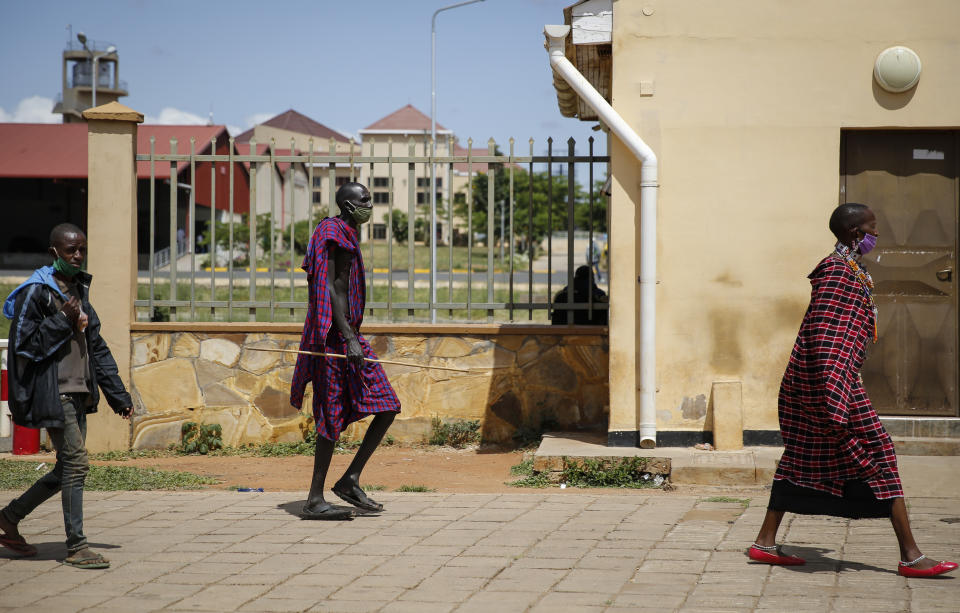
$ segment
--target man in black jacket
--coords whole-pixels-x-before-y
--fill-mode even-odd
[[[60,224],[51,231],[49,252],[55,259],[54,265],[37,269],[30,278],[10,294],[3,306],[3,314],[12,321],[9,337],[8,379],[9,406],[14,422],[22,427],[45,428],[57,452],[56,466],[0,512],[0,544],[24,556],[36,555],[37,551],[18,533],[17,524],[38,506],[60,491],[69,553],[63,563],[80,568],[108,568],[109,560],[89,549],[84,535],[82,506],[84,482],[89,466],[85,445],[86,415],[96,411],[101,389],[113,411],[127,419],[132,414],[132,401],[119,376],[116,363],[100,333],[100,321],[89,300],[90,275],[80,270],[86,256],[86,236],[76,225]]]

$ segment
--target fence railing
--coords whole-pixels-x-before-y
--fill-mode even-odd
[[[251,139],[247,156],[240,154],[232,138],[226,154],[197,154],[199,144],[191,139],[186,153],[174,138],[167,153],[158,153],[152,138],[150,152],[137,154],[136,161],[149,163],[148,195],[149,243],[139,248],[150,254],[165,253],[165,266],[152,256],[135,303],[138,320],[301,321],[308,305],[305,274],[298,268],[312,228],[326,214],[336,215],[335,192],[347,179],[365,183],[374,195],[374,218],[360,230],[366,273],[366,317],[368,321],[501,321],[606,324],[607,304],[600,286],[608,282],[609,264],[606,260],[606,196],[601,193],[610,157],[594,153],[594,138],[588,140],[585,153],[577,154],[575,140],[568,139],[564,152],[556,152],[552,138],[538,155],[532,138],[526,155],[518,155],[512,138],[504,154],[491,138],[486,149],[475,149],[471,139],[464,150],[448,140],[445,155],[429,156],[430,138],[403,142],[365,137],[363,144],[351,144],[348,152],[331,140],[327,151],[298,150],[294,141],[283,151],[273,141],[264,151]],[[437,164],[438,237],[429,236],[430,165]],[[236,208],[234,173],[248,173],[249,210],[245,213]],[[218,201],[217,175],[228,175],[226,202]],[[209,193],[198,194],[198,176],[209,172]],[[158,202],[157,185],[168,185],[168,202]],[[436,261],[431,261],[429,243],[437,239]],[[158,219],[163,221],[165,237],[158,236]],[[218,151],[216,140],[204,151]],[[158,174],[178,179],[165,181]]]

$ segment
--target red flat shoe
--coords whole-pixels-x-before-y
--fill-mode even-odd
[[[779,555],[779,546],[771,546],[768,551],[758,545],[754,545],[749,548],[748,553],[749,558],[754,561],[774,565],[791,566],[805,565],[805,559],[794,556]]]
[[[912,567],[927,556],[922,555],[915,560],[906,563],[901,561],[898,565],[898,574],[905,577],[914,578],[934,577],[954,570],[958,567],[957,563],[946,561],[941,561],[931,568],[925,569],[917,569]]]

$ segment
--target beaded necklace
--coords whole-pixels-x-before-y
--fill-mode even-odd
[[[873,343],[878,342],[878,307],[875,302],[872,293],[874,285],[871,275],[859,264],[855,258],[851,249],[842,243],[838,242],[835,248],[835,252],[846,263],[858,280],[872,310],[874,317]]]

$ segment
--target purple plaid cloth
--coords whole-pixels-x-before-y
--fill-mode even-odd
[[[349,424],[371,414],[400,411],[400,403],[380,364],[368,362],[357,368],[344,359],[302,355],[297,358],[291,385],[291,404],[299,409],[302,405],[307,382],[313,383],[313,412],[318,435],[334,442]],[[347,320],[357,333],[365,358],[377,358],[366,339],[359,333],[365,302],[365,278],[363,261],[356,232],[338,217],[327,217],[319,223],[311,239],[302,266],[308,275],[309,305],[301,342],[301,350],[345,354],[347,342],[332,324],[332,302],[326,286],[329,256],[332,250],[341,249],[355,256],[350,271]]]

